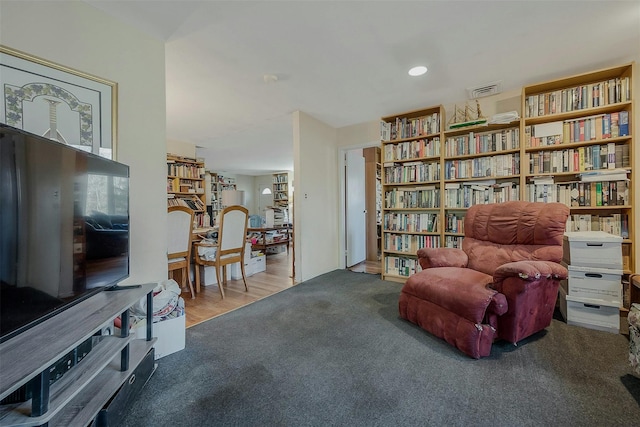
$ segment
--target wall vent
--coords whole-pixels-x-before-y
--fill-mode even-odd
[[[467,88],[468,96],[469,99],[474,99],[494,95],[502,92],[502,81],[494,82],[479,86],[470,88]]]

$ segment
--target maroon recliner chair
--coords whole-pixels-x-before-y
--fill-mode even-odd
[[[461,248],[424,248],[417,252],[422,270],[410,277],[403,286],[399,300],[400,316],[448,342],[473,358],[489,356],[494,340],[500,339],[515,343],[549,326],[553,316],[560,280],[567,278],[567,269],[561,265],[563,236],[570,208],[560,203],[542,203],[516,201],[497,204],[475,205],[468,209],[464,222],[465,235]]]

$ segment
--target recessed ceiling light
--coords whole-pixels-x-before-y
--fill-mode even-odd
[[[419,76],[425,74],[427,71],[427,67],[423,66],[418,66],[411,68],[408,73],[409,75],[414,76]]]
[[[274,74],[265,74],[263,77],[263,81],[268,84],[270,84],[274,83],[278,81],[278,76]]]

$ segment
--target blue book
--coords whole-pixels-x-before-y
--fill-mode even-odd
[[[629,115],[628,111],[621,111],[619,114],[619,136],[624,136],[629,135]]]

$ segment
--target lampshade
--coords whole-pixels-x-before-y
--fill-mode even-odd
[[[226,207],[234,205],[244,205],[244,191],[240,190],[222,190],[221,194],[221,198],[222,206]]]

